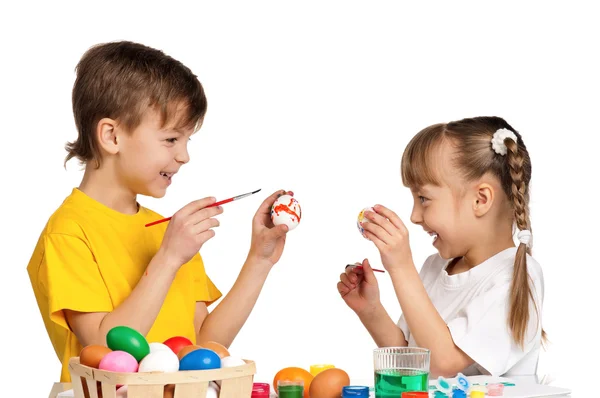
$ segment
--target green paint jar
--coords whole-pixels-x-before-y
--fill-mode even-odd
[[[277,384],[277,390],[279,398],[303,398],[304,394],[304,381],[299,381],[279,380]]]

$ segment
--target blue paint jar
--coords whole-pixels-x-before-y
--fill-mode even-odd
[[[369,398],[369,387],[363,386],[345,386],[342,390],[342,398]]]

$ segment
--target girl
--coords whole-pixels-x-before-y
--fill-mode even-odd
[[[527,150],[519,133],[500,117],[478,117],[449,123],[432,125],[419,132],[410,142],[403,155],[401,169],[403,184],[410,188],[415,201],[410,220],[434,238],[433,245],[439,252],[427,258],[419,274],[413,262],[407,229],[396,213],[383,206],[376,205],[373,212],[366,212],[365,237],[374,243],[380,253],[383,265],[390,275],[403,314],[396,325],[380,303],[378,286],[368,259],[362,261],[362,269],[350,265],[340,277],[338,290],[347,305],[355,312],[378,346],[418,346],[431,350],[430,367],[432,376],[454,377],[458,372],[468,375],[532,375],[536,373],[539,353],[545,334],[541,326],[541,314],[544,292],[544,285],[541,267],[531,256],[531,230],[528,207],[531,164]],[[513,241],[514,224],[519,230],[517,248]]]

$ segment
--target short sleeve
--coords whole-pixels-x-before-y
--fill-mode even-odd
[[[112,302],[92,252],[85,241],[78,237],[57,233],[46,235],[44,255],[39,271],[39,280],[48,297],[49,311],[49,316],[52,321],[61,326],[68,329],[63,310],[68,309],[81,312],[109,312],[113,310]]]
[[[523,349],[514,341],[508,323],[509,308],[510,280],[495,285],[472,300],[468,305],[458,312],[457,316],[447,324],[454,342],[457,346],[479,365],[480,370],[494,376],[501,376],[524,357],[540,339],[542,329],[538,327],[538,318],[534,304],[530,300],[530,318]],[[536,298],[536,286],[532,284],[532,289]]]
[[[206,302],[207,307],[212,304],[220,298],[222,294],[211,280],[206,273],[202,257],[198,254],[193,257],[192,263],[194,279],[194,298],[196,302]]]

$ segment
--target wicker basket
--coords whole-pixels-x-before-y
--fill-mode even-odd
[[[163,398],[166,385],[174,388],[174,398],[206,398],[209,382],[218,381],[221,385],[219,398],[250,398],[252,393],[254,376],[256,372],[256,367],[253,361],[245,360],[246,364],[239,366],[209,370],[189,371],[181,371],[169,373],[158,372],[138,373],[120,373],[100,370],[79,364],[79,357],[73,357],[68,364],[75,398],[99,398],[100,391],[102,398],[116,398],[117,385],[127,385],[127,398]]]

